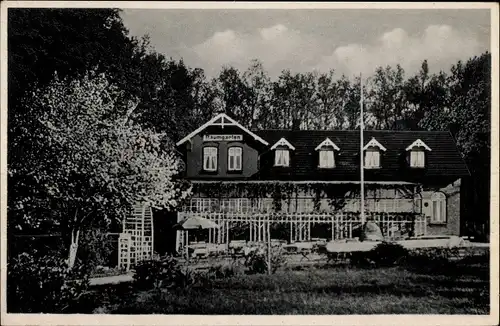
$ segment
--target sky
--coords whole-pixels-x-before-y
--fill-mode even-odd
[[[306,72],[311,71],[326,72],[333,69],[339,74],[354,75],[374,73],[375,67],[400,64],[405,70],[407,76],[418,71],[423,60],[427,59],[431,72],[450,69],[452,64],[490,50],[490,14],[488,10],[480,9],[401,10],[347,9],[284,10],[279,9],[126,9],[121,14],[125,25],[132,36],[149,35],[152,45],[156,51],[177,60],[182,58],[189,67],[203,69],[208,77],[215,77],[224,65],[230,65],[242,71],[247,69],[252,59],[260,60],[271,77],[275,79],[285,68],[295,72]]]

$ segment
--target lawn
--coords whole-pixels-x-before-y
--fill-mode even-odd
[[[445,268],[423,271],[418,271],[400,267],[366,269],[349,267],[310,267],[304,270],[282,270],[273,275],[238,275],[224,279],[214,280],[208,285],[195,285],[187,289],[138,291],[131,285],[121,285],[113,289],[107,288],[98,308],[92,310],[95,313],[138,314],[489,314],[489,277],[488,260],[479,261],[455,261]]]

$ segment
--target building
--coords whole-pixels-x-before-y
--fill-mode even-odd
[[[340,239],[358,236],[362,224],[360,210],[360,131],[249,130],[222,112],[176,143],[186,164],[184,175],[193,185],[193,196],[178,213],[178,220],[197,215],[214,220],[220,228],[207,231],[200,236],[209,243],[228,245],[232,240],[263,241],[269,231],[272,237],[290,242],[317,239]],[[386,237],[393,238],[424,235],[459,235],[461,211],[461,180],[469,175],[468,169],[461,157],[450,132],[434,131],[383,131],[365,130],[363,147],[365,203],[366,218],[377,221]],[[177,250],[181,249],[187,242],[185,231],[177,231]]]

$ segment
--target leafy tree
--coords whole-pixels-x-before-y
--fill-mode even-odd
[[[435,82],[440,84],[439,88],[434,86],[439,92],[434,91],[436,104],[432,105],[430,110],[420,122],[421,126],[430,130],[448,130],[452,127],[457,144],[462,156],[468,164],[472,176],[471,183],[465,185],[472,195],[472,201],[466,204],[473,207],[470,218],[474,228],[486,226],[481,232],[486,234],[489,219],[490,177],[490,156],[491,144],[490,140],[491,120],[491,56],[488,52],[470,59],[465,63],[459,62],[451,68],[451,72],[444,82],[444,74],[440,74]]]
[[[396,129],[396,122],[403,119],[404,106],[405,100],[403,84],[404,80],[404,72],[401,66],[397,65],[395,70],[389,66],[384,68],[380,67],[376,70],[375,74],[370,80],[369,90],[367,100],[371,114],[376,118],[375,129]]]
[[[346,122],[346,107],[349,101],[350,91],[351,86],[349,81],[345,76],[341,76],[339,79],[335,79],[333,69],[332,71],[320,75],[317,81],[317,92],[316,96],[317,100],[316,120],[314,120],[312,128],[317,129],[326,130],[341,129]]]
[[[76,76],[97,65],[102,69],[118,71],[123,58],[130,54],[134,46],[133,40],[127,37],[127,33],[117,9],[97,9],[9,8],[8,13],[8,43],[9,51],[8,55],[9,67],[8,75],[9,89],[9,103],[15,99],[19,99],[25,91],[29,90],[31,86],[37,85],[41,87],[48,84],[57,70],[59,77]],[[14,108],[9,105],[10,112]]]
[[[248,107],[249,119],[251,116],[249,128],[267,128],[269,123],[272,122],[272,110],[270,104],[272,95],[271,90],[271,82],[269,77],[263,67],[262,63],[257,60],[252,60],[250,66],[243,74],[243,81],[248,91],[246,102]]]
[[[43,219],[52,219],[66,237],[69,245],[68,256],[69,266],[73,266],[78,248],[80,231],[93,220],[97,219],[109,223],[114,220],[121,220],[135,202],[142,202],[155,207],[168,208],[175,207],[187,194],[189,189],[179,187],[175,180],[179,162],[173,151],[165,148],[165,135],[143,128],[128,120],[138,103],[129,103],[126,107],[119,105],[122,92],[107,81],[104,75],[91,72],[79,79],[56,79],[45,88],[38,89],[24,102],[35,114],[23,121],[19,128],[29,130],[30,134],[14,140],[24,152],[22,161],[15,161],[9,167],[9,180],[13,185],[14,196],[9,196],[9,220],[14,221],[17,227],[36,227]],[[29,142],[30,146],[24,146],[24,142]]]
[[[253,118],[253,107],[249,106],[249,104],[251,93],[250,89],[245,83],[242,75],[237,69],[226,65],[221,71],[215,83],[220,101],[222,107],[220,109],[237,120],[244,126],[248,126],[252,125]]]
[[[192,123],[196,128],[210,119],[216,111],[220,109],[220,103],[217,93],[215,80],[209,81],[206,79],[203,69],[196,68],[191,71],[192,81],[192,93],[194,105],[192,116],[194,119]]]
[[[315,74],[311,73],[300,73],[292,74],[289,70],[285,70],[273,84],[273,98],[272,103],[275,113],[279,118],[278,123],[280,128],[303,129],[307,129],[311,125],[314,114],[316,95],[316,81]]]
[[[345,93],[344,118],[343,127],[346,129],[355,129],[359,125],[361,92],[360,90],[361,88],[360,78],[356,77],[352,83],[348,79],[344,77],[338,82],[344,90],[345,88]],[[367,115],[365,110],[365,121],[367,121],[366,117]]]

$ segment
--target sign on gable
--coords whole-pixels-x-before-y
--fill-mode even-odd
[[[203,141],[241,141],[243,140],[243,136],[241,135],[229,135],[219,134],[217,135],[204,135],[203,137]]]

